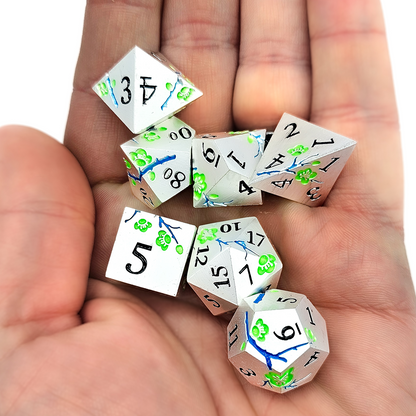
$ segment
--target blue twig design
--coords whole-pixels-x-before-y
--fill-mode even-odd
[[[168,102],[171,98],[173,95],[174,91],[175,91],[178,84],[183,85],[183,83],[179,76],[179,73],[177,73],[177,80],[175,84],[173,89],[171,90],[169,95],[167,99],[163,104],[161,107],[161,110],[164,110],[167,106]]]
[[[174,227],[168,224],[164,221],[162,217],[159,216],[159,226],[161,229],[163,224],[164,225],[170,234],[177,244],[179,244],[179,243],[174,234],[172,230],[173,229],[181,229],[181,227]]]
[[[125,223],[129,222],[132,218],[133,219],[136,214],[142,212],[138,210],[135,210],[134,214],[129,218],[130,219],[125,220]]]

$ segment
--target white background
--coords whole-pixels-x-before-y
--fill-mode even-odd
[[[62,141],[72,88],[72,80],[80,45],[85,4],[85,0],[0,0],[0,126],[6,124],[24,124],[37,128]],[[382,0],[386,22],[402,131],[404,161],[405,165],[405,239],[414,282],[416,271],[416,224],[414,212],[415,198],[415,177],[414,156],[416,152],[416,142],[414,138],[414,125],[416,118],[414,101],[416,97],[416,54],[415,50],[416,32],[416,2],[409,0]]]

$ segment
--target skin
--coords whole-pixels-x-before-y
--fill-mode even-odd
[[[247,0],[164,0],[163,13],[161,0],[122,1],[90,0],[87,5],[83,41],[76,73],[64,147],[41,132],[22,127],[0,128],[0,236],[0,415],[218,415],[411,415],[416,414],[416,318],[415,297],[403,241],[403,179],[398,120],[381,8],[377,0],[265,0],[254,2]],[[285,267],[278,287],[306,294],[327,321],[331,353],[313,382],[282,396],[252,386],[227,362],[227,318],[214,318],[189,290],[178,300],[104,281],[104,273],[124,206],[145,208],[130,192],[119,146],[132,135],[92,91],[90,86],[135,45],[161,51],[203,91],[205,95],[179,115],[200,133],[262,127],[273,129],[284,111],[356,140],[358,145],[323,207],[311,208],[267,194],[262,207],[192,209],[190,190],[163,204],[156,213],[179,220],[199,224],[251,215],[257,216],[280,254]]]

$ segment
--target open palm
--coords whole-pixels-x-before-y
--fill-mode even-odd
[[[415,298],[403,244],[402,217],[402,180],[399,131],[380,4],[377,0],[335,2],[330,0],[209,0],[143,0],[120,1],[90,0],[87,6],[85,27],[66,136],[67,149],[41,133],[17,126],[1,129],[0,170],[2,193],[0,200],[0,415],[251,415],[295,414],[299,415],[413,415],[416,411],[416,317]],[[256,128],[273,129],[284,111],[356,140],[359,144],[323,207],[312,208],[265,194],[263,206],[193,209],[191,192],[186,191],[157,208],[156,213],[195,225],[253,215],[257,217],[278,250],[284,265],[280,288],[306,294],[327,320],[331,353],[314,382],[282,396],[250,386],[227,361],[226,318],[214,318],[190,291],[177,300],[105,281],[104,274],[124,206],[147,209],[131,195],[119,146],[132,135],[93,93],[90,86],[136,44],[147,49],[160,50],[205,93],[178,116],[201,133]]]

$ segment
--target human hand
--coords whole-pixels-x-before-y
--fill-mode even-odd
[[[403,245],[401,156],[397,118],[380,6],[377,0],[340,2],[287,0],[241,1],[240,15],[237,1],[165,1],[161,22],[161,0],[117,3],[94,0],[87,5],[85,29],[65,142],[84,170],[90,184],[69,151],[40,133],[21,128],[8,128],[1,131],[0,169],[3,185],[1,202],[0,281],[0,415],[82,415],[179,414],[184,415],[273,414],[279,412],[314,415],[412,415],[415,411],[416,378],[414,374],[416,333],[415,299]],[[313,209],[266,194],[262,206],[193,210],[191,192],[186,192],[163,204],[156,212],[178,220],[199,224],[251,215],[257,216],[280,254],[285,268],[278,287],[306,294],[327,320],[331,352],[315,381],[282,397],[248,385],[227,361],[226,318],[214,318],[192,294],[174,299],[105,282],[103,277],[124,206],[143,207],[130,193],[119,146],[132,135],[93,93],[90,86],[134,45],[161,51],[204,92],[204,96],[178,116],[201,133],[259,127],[274,128],[284,110],[358,141],[357,147],[323,207]],[[95,199],[96,224],[94,249],[94,209],[90,185]]]

